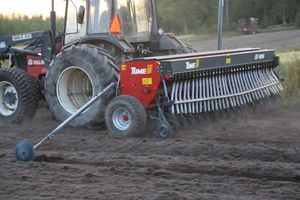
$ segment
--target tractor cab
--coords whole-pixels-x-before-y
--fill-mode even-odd
[[[115,35],[122,36],[131,43],[138,42],[146,42],[150,41],[152,30],[153,32],[153,21],[155,18],[153,14],[154,12],[152,1],[146,0],[69,0],[67,4],[65,20],[65,43],[67,44],[84,36],[102,35],[106,35],[110,34]]]
[[[181,52],[192,52],[194,51],[178,40],[171,34],[166,34],[160,29],[158,27],[154,0],[66,0],[65,32],[64,44],[67,45],[75,43],[87,43],[95,45],[100,45],[104,43],[109,43],[121,50],[124,53],[136,53],[134,57],[158,55],[162,55]]]

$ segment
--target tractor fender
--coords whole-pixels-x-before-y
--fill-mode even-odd
[[[190,53],[195,52],[197,51],[187,44],[184,43],[177,38],[176,38],[174,34],[170,33],[162,33],[160,36],[152,41],[152,46],[153,50],[161,51],[164,50],[175,50],[179,52],[177,53]]]
[[[64,46],[64,49],[68,48],[73,45],[84,44],[89,44],[96,45],[104,43],[108,43],[118,48],[121,52],[126,54],[135,52],[134,48],[126,39],[122,38],[117,38],[116,36],[108,34],[102,35],[104,34],[98,35],[100,34],[91,34],[86,36],[79,38],[81,39],[76,40],[73,42]]]

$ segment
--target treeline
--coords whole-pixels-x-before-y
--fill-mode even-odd
[[[173,32],[177,34],[202,33],[211,33],[217,31],[218,4],[220,0],[156,0],[158,11],[158,18],[160,26],[167,32]],[[269,26],[280,24],[292,24],[300,27],[300,0],[224,0],[224,30],[233,31],[237,30],[238,22],[239,18],[245,18],[254,17],[259,19],[259,28],[265,28]],[[0,13],[0,36],[49,29],[49,18],[44,18],[40,15],[31,17],[18,15],[5,16]],[[58,19],[57,22],[58,31],[63,29],[63,19]]]
[[[179,34],[198,33],[203,33],[216,32],[217,28],[218,14],[218,6],[219,0],[157,0],[158,6],[160,25],[167,31]],[[238,19],[245,18],[254,17],[259,19],[259,24],[260,28],[264,28],[275,25],[282,24],[292,24],[300,27],[300,0],[224,0],[224,30],[236,30],[238,25]]]
[[[22,33],[28,32],[39,31],[49,29],[49,26],[50,22],[49,18],[45,18],[41,15],[29,17],[25,15],[20,15],[14,14],[7,16],[2,15],[4,14],[0,14],[0,36],[12,35]],[[58,30],[62,30],[63,24],[63,19],[59,18],[57,21],[57,24]]]

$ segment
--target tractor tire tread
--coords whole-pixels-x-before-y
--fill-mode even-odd
[[[144,131],[146,127],[147,118],[147,114],[145,109],[143,105],[140,102],[140,101],[135,98],[131,96],[125,95],[120,95],[113,99],[108,106],[106,111],[105,118],[106,125],[109,133],[113,136],[122,136],[115,133],[111,126],[111,109],[115,106],[119,104],[128,106],[132,112],[136,112],[134,113],[130,113],[135,116],[136,121],[133,121],[133,123],[132,127],[130,131],[126,136],[134,137],[141,136],[141,135]]]
[[[92,78],[93,84],[96,89],[96,93],[112,82],[116,81],[117,77],[115,73],[111,66],[110,68],[109,62],[115,62],[112,57],[110,57],[103,53],[106,51],[95,46],[87,44],[81,44],[79,45],[73,45],[59,53],[49,66],[49,70],[46,76],[45,85],[45,94],[46,100],[48,104],[49,109],[54,119],[58,121],[63,121],[72,114],[64,110],[58,101],[58,98],[56,92],[56,86],[57,80],[59,76],[63,70],[70,66],[85,67],[85,69],[89,71],[89,75],[95,76]],[[102,97],[100,101],[97,102],[93,105],[95,109],[91,109],[95,113],[90,113],[87,115],[83,115],[73,120],[70,124],[70,126],[77,127],[82,127],[90,129],[100,128],[104,128],[104,117],[105,107],[108,103],[111,98],[112,94],[110,93]],[[82,62],[87,66],[79,66]]]
[[[37,111],[39,99],[40,98],[38,88],[38,86],[36,82],[28,73],[21,69],[14,67],[11,68],[7,67],[6,68],[2,68],[0,69],[0,73],[8,78],[14,79],[14,80],[17,84],[18,85],[14,85],[18,91],[22,101],[20,105],[21,106],[18,112],[14,114],[15,116],[11,118],[7,118],[7,121],[14,123],[21,123],[23,120],[28,119],[32,119]]]

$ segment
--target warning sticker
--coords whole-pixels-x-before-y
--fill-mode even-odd
[[[127,69],[126,65],[124,64],[122,65],[121,66],[121,71],[126,71]]]
[[[142,78],[142,84],[145,85],[152,85],[152,78]]]
[[[231,58],[226,58],[226,64],[231,64],[232,62]]]
[[[12,41],[18,41],[23,40],[32,39],[32,36],[29,32],[28,34],[23,34],[12,36]]]
[[[0,48],[5,48],[6,46],[5,42],[3,41],[4,42],[0,42]]]
[[[153,71],[153,65],[152,64],[148,64],[147,67],[147,74],[151,74]]]

